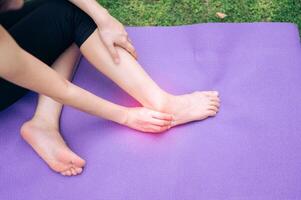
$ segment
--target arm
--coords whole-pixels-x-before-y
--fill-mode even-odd
[[[137,54],[133,45],[132,44],[124,27],[121,23],[109,14],[107,10],[100,5],[96,0],[68,0],[72,3],[78,7],[90,16],[98,26],[100,36],[114,61],[114,62],[118,64],[120,59],[115,45],[119,46],[123,48],[128,51],[131,55],[137,59]]]
[[[141,131],[148,132],[160,132],[166,130],[170,127],[172,116],[168,114],[161,113],[141,107],[133,108],[129,108],[114,104],[95,95],[71,83],[45,64],[19,47],[16,43],[0,24],[0,77],[18,85],[49,97],[63,104],[69,105],[87,113],[98,116]]]
[[[9,81],[18,85],[48,96],[61,103],[69,105],[88,113],[114,121],[121,124],[124,124],[126,117],[127,108],[112,103],[96,96],[80,88],[63,78],[52,69],[19,47],[7,32],[0,25],[0,76]]]
[[[108,11],[103,7],[95,0],[68,0],[72,3],[78,7],[92,18],[96,24],[100,26],[104,24],[108,19],[110,17]]]

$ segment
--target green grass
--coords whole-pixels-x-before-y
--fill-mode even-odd
[[[123,24],[133,26],[158,26],[156,25],[166,26],[188,24],[208,22],[288,22],[292,22],[298,25],[301,33],[301,0],[113,0],[98,0],[100,4],[109,10],[111,14],[123,23]],[[215,16],[216,12],[222,12],[228,15],[223,20]]]

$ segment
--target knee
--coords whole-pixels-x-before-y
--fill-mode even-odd
[[[53,15],[68,14],[73,13],[71,12],[75,9],[74,8],[73,4],[67,1],[61,0],[42,0],[43,2],[43,6],[45,6],[48,12]]]
[[[90,17],[84,12],[70,2],[65,0],[66,1],[60,0],[48,0],[46,4],[47,8],[46,7],[45,12],[48,12],[52,14],[55,13],[55,17],[62,22],[63,26],[61,27],[70,27],[70,29],[73,33],[72,34],[74,38],[73,38],[75,43],[80,47],[85,40],[92,34],[97,27],[92,18]]]

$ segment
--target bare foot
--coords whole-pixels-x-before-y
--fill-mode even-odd
[[[76,175],[81,173],[85,164],[85,161],[70,150],[67,146],[60,134],[58,130],[52,126],[46,124],[46,122],[40,119],[32,119],[22,125],[21,130],[21,134],[23,138],[38,154],[48,165],[53,170],[67,176]]]
[[[178,125],[186,123],[193,121],[203,120],[209,117],[215,116],[219,110],[220,100],[218,96],[218,92],[214,91],[198,91],[194,93],[177,96],[170,96],[168,101],[162,110],[164,112],[169,113],[174,115],[174,122],[172,123],[172,127]]]

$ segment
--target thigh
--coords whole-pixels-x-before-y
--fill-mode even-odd
[[[6,12],[0,14],[0,23],[4,28],[8,29],[15,25],[16,24],[22,19],[37,8],[44,3],[48,1],[49,0],[30,0],[32,1],[27,1],[21,9],[17,10],[10,11]]]
[[[28,14],[16,24],[7,30],[15,40],[20,46],[22,48],[48,65],[50,65],[73,43],[74,29],[72,22],[72,9],[68,6],[63,6],[58,1],[52,0],[44,3],[34,10]],[[64,2],[66,0],[59,0]]]
[[[51,0],[39,0],[37,1],[31,1],[26,3],[22,9],[8,12],[0,14],[0,24],[5,27],[12,36],[21,47],[36,57],[49,65],[51,65],[58,56],[62,53],[64,48],[67,48],[67,45],[62,45],[62,37],[69,38],[65,36],[60,36],[56,33],[63,31],[57,29],[59,25],[56,18],[55,20],[48,15],[50,11],[56,14],[53,8],[49,9],[50,5],[45,6]],[[28,90],[0,78],[0,111],[10,106],[26,94]],[[56,17],[63,19],[62,13]]]
[[[66,0],[50,0],[45,2],[29,12],[25,17],[20,20],[14,25],[9,28],[8,31],[16,41],[22,48],[48,65],[52,65],[57,58],[74,42],[79,46],[84,42],[87,37],[95,31],[96,26],[92,19],[69,2]],[[27,90],[6,81],[0,78],[0,92],[1,96],[0,101],[0,110],[12,104],[26,94]],[[1,97],[5,95],[5,99]]]
[[[45,63],[50,65],[74,42],[79,46],[93,33],[96,28],[96,26],[92,19],[82,11],[66,0],[49,0],[41,5],[23,18],[15,25],[8,29],[9,32],[16,41],[22,48],[36,57]]]

